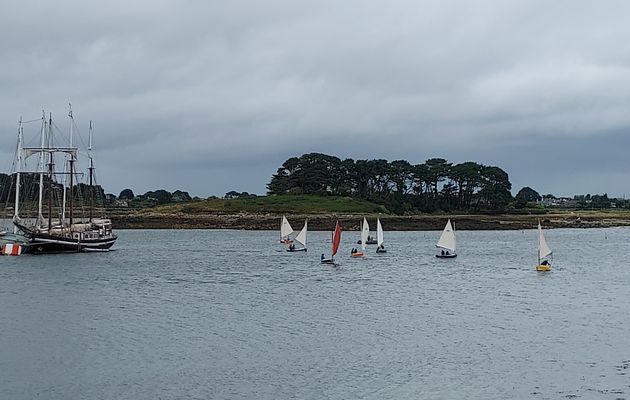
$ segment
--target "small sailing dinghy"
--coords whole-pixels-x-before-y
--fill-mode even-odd
[[[538,227],[538,263],[535,270],[543,272],[551,270],[551,266],[550,262],[552,257],[552,251],[548,246],[544,237],[541,225],[539,220]]]
[[[337,220],[335,227],[332,238],[332,254],[330,258],[325,258],[325,256],[322,252],[321,257],[321,263],[328,264],[335,264],[334,257],[337,253],[339,246],[341,238],[341,229],[338,221]]]
[[[356,243],[361,245],[365,243],[367,245],[373,244],[377,244],[377,240],[376,240],[371,236],[370,235],[369,226],[368,224],[367,235],[365,238],[361,237]],[[364,217],[364,221],[361,227],[361,228],[362,233],[364,229],[363,224],[367,224],[367,222],[365,218]]]
[[[305,220],[304,226],[302,229],[295,238],[295,241],[301,244],[304,247],[296,248],[294,243],[289,244],[289,245],[286,251],[289,252],[307,251],[306,243],[307,227],[307,220]]]
[[[387,251],[384,247],[383,243],[384,243],[383,229],[379,219],[377,217],[377,248],[376,253],[386,253]]]
[[[283,214],[281,221],[280,234],[280,239],[279,241],[280,243],[289,245],[293,242],[291,238],[290,239],[290,235],[294,232],[289,222]]]
[[[453,258],[457,257],[456,250],[456,240],[454,230],[449,219],[436,246],[439,250],[439,253],[435,255],[438,258]]]
[[[351,253],[351,257],[356,258],[364,257],[366,248],[368,242],[369,230],[369,226],[365,217],[362,224],[361,237],[359,243],[361,243],[361,251],[355,248],[352,249]]]

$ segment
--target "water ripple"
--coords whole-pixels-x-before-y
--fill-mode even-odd
[[[0,398],[21,399],[37,398],[144,399],[166,398],[265,399],[289,398],[312,399],[440,399],[573,398],[606,399],[625,398],[629,390],[630,309],[629,228],[614,228],[603,230],[549,230],[547,240],[555,251],[556,267],[548,275],[534,272],[536,232],[459,232],[460,256],[452,260],[436,260],[433,251],[439,232],[386,232],[388,255],[369,254],[360,261],[349,257],[356,238],[346,231],[336,267],[320,265],[319,255],[330,251],[330,233],[311,232],[307,253],[286,253],[277,242],[277,232],[215,231],[122,231],[116,252],[84,255],[0,258],[0,369],[3,373]]]

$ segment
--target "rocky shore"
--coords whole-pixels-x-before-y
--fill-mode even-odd
[[[535,228],[539,220],[545,229],[556,228],[597,228],[619,226],[630,226],[630,212],[579,212],[575,211],[538,215],[518,215],[510,214],[488,215],[453,214],[449,215],[437,215],[433,214],[406,216],[393,216],[385,215],[379,216],[385,230],[402,231],[427,230],[441,230],[449,217],[455,223],[457,230],[518,230]],[[146,210],[126,213],[117,213],[111,216],[114,226],[118,229],[228,229],[251,230],[274,230],[278,228],[281,215],[241,213],[232,214],[220,213],[205,214],[157,213]],[[358,230],[363,215],[310,214],[286,215],[295,227],[299,227],[307,217],[310,230],[331,230],[337,219],[345,230]],[[376,216],[366,216],[371,225],[375,224]]]

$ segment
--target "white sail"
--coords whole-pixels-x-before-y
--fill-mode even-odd
[[[380,246],[384,243],[383,230],[380,221],[380,219],[377,219],[377,246],[381,247]]]
[[[456,247],[455,239],[455,235],[452,227],[450,219],[449,219],[436,246],[436,247],[445,249],[454,252]]]
[[[545,238],[543,234],[542,228],[539,221],[538,228],[538,241],[539,259],[541,259],[550,256],[552,253],[551,249],[548,246],[546,242]]]
[[[294,232],[291,226],[285,216],[283,216],[282,219],[280,231],[281,231],[281,237],[284,238]]]
[[[307,221],[305,221],[304,226],[297,236],[296,236],[295,240],[300,243],[306,248],[307,227]]]
[[[365,217],[364,217],[362,229],[361,234],[361,245],[363,250],[365,250],[366,249],[369,233],[370,232],[368,223]]]

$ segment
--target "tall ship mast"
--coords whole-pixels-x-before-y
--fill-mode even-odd
[[[74,146],[76,129],[71,105],[68,114],[70,122],[69,136],[65,138],[62,133],[57,137],[51,113],[47,119],[46,114],[42,112],[39,146],[24,146],[25,141],[23,127],[24,123],[20,117],[15,166],[15,200],[13,217],[14,233],[22,235],[26,239],[25,252],[36,254],[75,252],[108,251],[118,238],[113,231],[111,220],[105,217],[104,206],[100,211],[95,210],[95,192],[104,193],[95,182],[95,168],[91,152],[92,142],[92,125],[90,120],[89,141],[87,152],[83,153],[78,147]],[[88,180],[88,185],[77,181],[86,174],[77,170],[81,155],[85,155]],[[36,171],[28,171],[29,158],[38,158]],[[37,202],[36,215],[27,216],[26,205],[32,206]],[[55,172],[55,166],[63,161],[63,172]],[[33,188],[25,188],[26,184],[37,184],[37,197]]]

